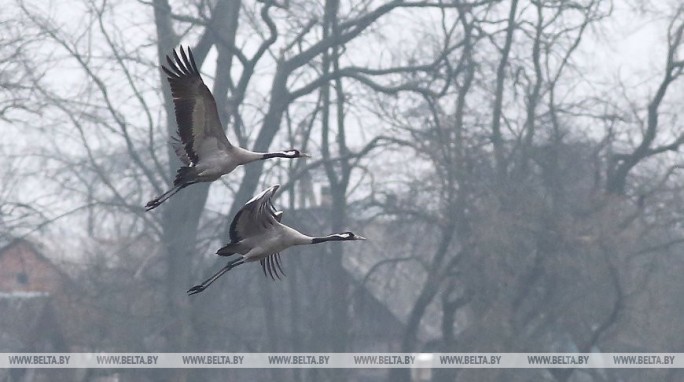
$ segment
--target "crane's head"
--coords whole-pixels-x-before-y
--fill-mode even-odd
[[[368,240],[364,237],[359,235],[357,235],[351,232],[347,231],[347,232],[340,233],[329,235],[333,241],[342,241],[361,240]]]
[[[341,233],[337,233],[331,234],[327,236],[321,237],[316,237],[312,239],[311,244],[315,244],[333,241],[343,241],[362,240],[366,240],[366,238],[355,234],[351,232],[345,232]]]
[[[288,158],[293,158],[291,159],[298,158],[311,158],[311,155],[304,153],[303,153],[296,149],[292,149],[288,150],[282,151],[283,157]]]

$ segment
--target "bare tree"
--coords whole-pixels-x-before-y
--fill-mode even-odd
[[[681,76],[684,69],[684,60],[680,58],[680,51],[684,45],[684,7],[680,6],[671,19],[667,31],[667,50],[665,62],[664,74],[655,93],[648,102],[645,120],[637,117],[638,126],[643,135],[636,148],[632,152],[616,154],[612,157],[606,182],[606,188],[608,192],[622,194],[626,192],[627,179],[631,170],[641,162],[650,157],[669,151],[677,151],[684,140],[684,135],[680,134],[669,138],[664,144],[656,145],[656,138],[665,134],[659,126],[659,110],[669,88]],[[636,109],[634,113],[640,113]]]
[[[636,327],[669,318],[676,309],[662,304],[652,307],[648,296],[678,284],[678,276],[662,271],[679,267],[682,180],[675,154],[682,140],[670,102],[681,77],[682,7],[671,15],[663,75],[645,105],[613,92],[610,97],[573,90],[585,80],[577,54],[593,27],[601,27],[613,4],[605,1],[459,2],[394,0],[385,2],[233,1],[138,1],[83,0],[79,23],[63,23],[61,16],[21,0],[12,5],[17,18],[3,19],[0,52],[0,122],[23,134],[41,136],[37,145],[0,146],[7,165],[0,171],[0,234],[23,234],[64,223],[63,237],[78,241],[84,256],[70,265],[80,280],[72,286],[74,320],[68,329],[82,346],[96,350],[217,351],[359,351],[357,301],[379,280],[389,286],[412,284],[410,293],[381,302],[405,306],[401,337],[386,340],[400,351],[565,351],[622,350]],[[214,188],[199,184],[153,213],[144,213],[144,202],[169,184],[179,163],[168,140],[176,131],[172,100],[159,64],[179,44],[190,45],[205,80],[210,84],[229,138],[241,146],[261,151],[277,144],[303,148],[317,156],[307,161],[255,163],[227,177]],[[219,286],[189,300],[184,291],[218,263],[211,253],[228,235],[230,218],[264,183],[282,182],[284,219],[298,229],[342,231],[351,225],[365,225],[384,253],[363,246],[359,254],[374,259],[367,274],[357,281],[341,247],[333,245],[298,251],[298,256],[285,256],[286,282],[263,282],[254,266],[232,274]],[[576,370],[525,371],[434,371],[434,380],[576,378]],[[256,379],[299,380],[345,380],[347,372],[271,370],[250,373]],[[175,380],[222,378],[212,370],[128,373],[132,379]],[[417,34],[397,47],[389,44],[401,18],[415,22]],[[314,185],[330,190],[330,206],[311,204]],[[388,49],[368,58],[363,45],[381,41]],[[658,338],[640,345],[681,346],[680,340]],[[391,380],[409,380],[408,369],[388,372]],[[587,125],[606,129],[603,138],[588,129]],[[130,19],[119,16],[131,7],[136,11]],[[605,378],[628,378],[616,371]]]

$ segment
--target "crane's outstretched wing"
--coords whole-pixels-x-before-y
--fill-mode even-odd
[[[182,143],[178,137],[171,137],[171,144],[178,159],[182,162],[184,166],[190,166],[192,163]]]
[[[246,203],[235,216],[230,227],[230,238],[232,243],[236,243],[246,238],[256,236],[266,231],[275,225],[279,224],[282,215],[282,211],[276,211],[272,203],[271,198],[279,186],[276,185],[266,189]]]
[[[270,276],[274,281],[276,278],[281,279],[280,275],[285,276],[286,275],[282,268],[281,262],[280,253],[276,253],[269,256],[264,259],[260,260],[260,263],[265,276],[267,276],[267,269]],[[271,210],[273,217],[280,223],[283,215],[283,211],[278,211],[273,204],[271,198],[268,198],[268,204]]]
[[[213,95],[203,82],[190,49],[187,49],[187,55],[181,46],[179,56],[175,49],[173,53],[175,61],[166,55],[168,67],[162,65],[163,71],[167,74],[172,93],[179,136],[186,154],[192,164],[196,164],[201,158],[214,154],[219,147],[228,148],[233,147],[226,136],[219,118],[216,104]]]
[[[241,240],[263,234],[273,227],[279,225],[283,215],[283,211],[277,211],[272,202],[272,198],[280,185],[275,185],[258,194],[245,204],[245,206],[237,213],[230,226],[230,233],[231,243],[225,247],[238,246]],[[274,253],[260,260],[261,267],[265,275],[270,275],[271,279],[281,278],[281,275],[285,276],[281,263],[280,254]],[[231,253],[227,249],[226,254]]]

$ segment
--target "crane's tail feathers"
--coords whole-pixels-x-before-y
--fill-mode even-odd
[[[177,170],[176,176],[174,180],[174,186],[179,186],[192,184],[197,182],[199,174],[196,167],[189,167],[185,166],[181,167]]]
[[[229,256],[238,253],[239,245],[238,243],[229,243],[217,251],[217,255],[222,256]]]
[[[187,291],[187,295],[193,295],[202,292],[221,276],[233,268],[242,264],[246,261],[242,258],[238,258],[230,262],[215,274],[201,284],[194,286]]]

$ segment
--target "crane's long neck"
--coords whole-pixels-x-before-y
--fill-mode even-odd
[[[310,242],[311,244],[315,244],[327,242],[332,241],[341,241],[346,240],[349,238],[341,234],[331,234],[331,235],[320,237],[312,237],[310,238]]]
[[[265,153],[255,152],[238,147],[234,147],[234,155],[237,159],[238,164],[245,164],[263,159]]]
[[[261,155],[260,159],[264,159],[279,158],[293,158],[292,154],[284,151],[280,151],[282,152],[278,152],[258,153]]]
[[[296,157],[296,153],[292,151],[268,152],[256,152],[237,147],[235,152],[236,158],[237,156],[239,164],[244,164],[260,160],[264,160],[274,158],[287,158],[291,159]]]
[[[280,225],[285,232],[285,236],[287,241],[289,245],[303,245],[312,244],[312,241],[314,238],[304,234],[295,229],[284,225]]]
[[[321,237],[314,237],[303,234],[296,230],[289,227],[287,227],[288,232],[288,236],[290,236],[290,243],[293,245],[302,245],[315,244],[327,242],[332,241],[338,241],[349,240],[349,236],[345,234],[333,234]]]

